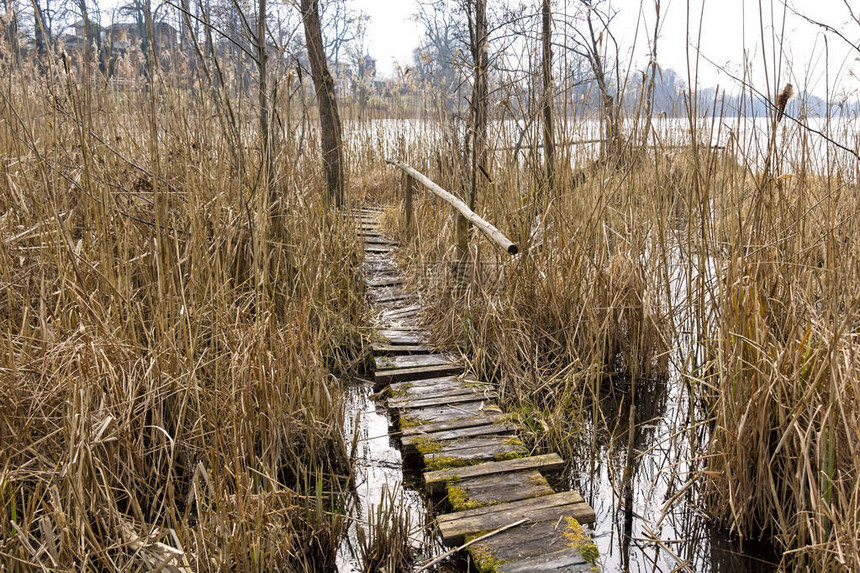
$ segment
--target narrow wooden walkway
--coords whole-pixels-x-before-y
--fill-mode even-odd
[[[353,212],[365,249],[364,271],[368,294],[374,309],[377,341],[374,345],[376,391],[385,391],[387,406],[399,424],[404,457],[414,456],[424,464],[423,483],[428,496],[447,496],[450,513],[436,516],[438,528],[444,544],[456,547],[472,539],[523,520],[520,524],[472,545],[467,548],[480,571],[519,572],[571,572],[592,571],[596,549],[584,533],[580,524],[594,522],[595,513],[576,491],[555,492],[544,475],[563,468],[563,460],[556,454],[531,456],[517,434],[517,429],[497,406],[494,387],[470,377],[454,357],[427,346],[427,332],[421,329],[421,306],[417,294],[404,289],[403,278],[391,254],[397,246],[378,231],[379,208],[369,207]]]

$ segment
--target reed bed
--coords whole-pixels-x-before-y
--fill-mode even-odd
[[[363,302],[358,274],[360,253],[350,221],[326,207],[313,138],[297,129],[280,133],[271,194],[259,182],[259,142],[254,135],[250,100],[228,86],[189,82],[183,73],[161,74],[129,91],[62,57],[41,68],[2,67],[0,86],[0,319],[3,347],[0,356],[0,557],[3,570],[272,570],[317,571],[331,567],[346,524],[350,468],[343,434],[342,386],[331,374],[349,374],[360,364]]]
[[[657,122],[654,138],[645,143],[635,137],[635,117],[627,120],[623,147],[610,155],[588,145],[566,147],[556,165],[556,184],[548,189],[538,148],[511,149],[519,123],[495,117],[491,175],[482,187],[477,210],[521,246],[522,255],[512,259],[475,233],[470,240],[470,260],[465,273],[455,271],[455,223],[451,209],[419,191],[409,256],[414,280],[425,288],[435,335],[440,343],[459,347],[478,375],[498,384],[507,408],[529,428],[533,445],[574,454],[586,414],[596,421],[600,396],[607,391],[629,393],[636,382],[670,379],[685,385],[692,398],[690,415],[675,430],[696,445],[703,425],[710,436],[692,453],[691,491],[702,491],[698,503],[738,538],[772,540],[787,570],[860,570],[860,456],[855,445],[860,436],[858,291],[860,208],[856,158],[835,148],[805,128],[816,120],[793,123],[721,116],[719,100],[710,104],[717,116]],[[411,163],[450,190],[466,195],[464,152],[457,127],[441,128],[445,136],[409,147]],[[590,140],[596,120],[583,111],[565,118],[560,141]],[[857,119],[841,118],[828,133],[850,136]],[[395,207],[387,217],[391,230],[403,237],[402,218]],[[526,140],[541,141],[537,128]],[[622,422],[603,420],[610,428]]]

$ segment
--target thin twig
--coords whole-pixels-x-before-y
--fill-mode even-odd
[[[473,544],[484,540],[512,528],[523,524],[529,521],[526,517],[518,521],[505,526],[465,543],[457,548],[452,549],[428,562],[415,571],[415,573],[421,573],[440,562],[446,558],[468,547]]]

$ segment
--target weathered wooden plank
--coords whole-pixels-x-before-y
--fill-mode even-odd
[[[377,386],[384,386],[393,382],[400,382],[420,379],[429,377],[458,374],[463,371],[463,366],[456,364],[441,364],[438,365],[396,369],[378,371],[374,373],[374,378]]]
[[[389,276],[387,277],[380,277],[372,279],[366,281],[366,285],[370,288],[378,288],[398,286],[402,284],[403,280],[401,276]]]
[[[454,379],[450,381],[437,382],[430,384],[422,384],[423,380],[417,380],[408,382],[396,383],[391,385],[391,399],[397,401],[405,399],[417,400],[449,395],[460,395],[471,392],[468,387],[454,377],[450,377]]]
[[[426,438],[430,438],[438,441],[462,439],[462,438],[493,435],[509,435],[515,433],[517,428],[514,425],[505,423],[492,423],[475,426],[470,426],[435,432],[423,432],[415,434],[406,435],[401,438],[402,447],[405,452],[412,452],[417,451],[414,444],[419,443]]]
[[[492,505],[553,494],[554,491],[544,476],[538,470],[524,470],[517,472],[481,476],[453,483],[448,486],[449,499],[455,510],[460,510],[463,505],[467,506],[476,504],[482,506]]]
[[[383,305],[397,303],[397,304],[402,303],[411,299],[414,297],[414,293],[404,293],[402,294],[389,296],[387,297],[383,297],[373,301],[372,302],[377,305]]]
[[[567,548],[556,552],[539,554],[516,560],[504,561],[495,569],[499,573],[594,573],[597,569],[582,558],[580,551],[576,548]]]
[[[432,436],[426,436],[423,442],[416,443],[416,447],[423,456],[424,462],[428,468],[449,465],[456,465],[461,466],[488,460],[495,460],[526,456],[528,452],[521,440],[515,436],[480,436],[448,441],[435,441]]]
[[[498,396],[494,387],[483,383],[455,379],[451,381],[442,381],[430,384],[422,384],[423,380],[418,380],[394,384],[391,388],[391,395],[393,400],[409,399],[413,400],[433,398],[447,396],[471,395],[490,400]]]
[[[556,453],[547,454],[497,462],[489,462],[464,468],[458,468],[428,472],[424,473],[424,480],[427,487],[431,492],[439,491],[447,482],[494,474],[519,471],[526,469],[535,469],[547,471],[562,469],[564,465],[563,459]]]
[[[388,344],[394,346],[413,346],[418,345],[425,341],[425,337],[419,335],[406,333],[400,334],[390,334],[389,336],[383,337]]]
[[[364,251],[368,253],[388,253],[394,248],[389,245],[380,245],[366,244],[364,247]]]
[[[577,536],[568,534],[569,522],[564,518],[533,523],[527,523],[475,544],[469,551],[476,562],[486,560],[493,564],[495,571],[504,571],[509,573],[556,572],[565,572],[580,573],[593,570],[580,551]]]
[[[477,416],[483,412],[494,411],[501,413],[497,406],[487,406],[484,401],[474,401],[465,403],[408,410],[401,415],[401,424],[407,427],[418,426],[448,422],[470,418]]]
[[[375,343],[371,345],[374,355],[406,355],[427,354],[432,352],[432,349],[426,346],[420,345],[396,345]]]
[[[495,406],[492,398],[466,390],[459,393],[446,395],[423,399],[407,398],[388,401],[388,407],[393,410],[407,410],[417,408],[423,408],[470,402],[477,400],[481,400],[486,402],[486,406]]]
[[[457,364],[452,357],[446,354],[424,354],[422,355],[408,355],[380,356],[375,358],[375,366],[377,370],[385,370],[446,365]]]
[[[438,516],[437,523],[443,542],[450,545],[462,543],[465,535],[492,530],[525,518],[535,523],[546,521],[560,521],[571,517],[582,523],[594,523],[595,515],[593,511],[577,492],[571,491],[495,505]]]
[[[474,387],[468,386],[455,382],[450,382],[431,385],[400,386],[401,383],[397,384],[398,390],[391,389],[391,395],[387,405],[393,409],[399,409],[407,405],[410,401],[427,400],[450,397],[470,396],[474,399],[484,399],[491,402],[496,396],[494,390],[488,386]]]
[[[427,339],[427,332],[413,329],[382,329],[377,331],[380,336],[391,344],[396,345],[413,345],[420,344]]]
[[[502,414],[501,411],[495,408],[487,409],[486,408],[474,416],[456,419],[437,422],[420,422],[412,420],[407,416],[401,416],[401,436],[409,436],[424,435],[428,433],[454,430],[466,428],[482,426],[497,423]]]
[[[416,296],[414,292],[410,291],[406,291],[396,288],[384,288],[386,289],[369,290],[368,294],[371,301],[376,304],[382,304],[396,302],[402,302],[410,299]]]
[[[462,375],[457,375],[453,376],[447,376],[419,379],[411,381],[392,384],[391,388],[393,393],[397,393],[404,392],[410,389],[415,389],[416,392],[422,392],[421,388],[426,388],[430,391],[434,390],[436,386],[443,387],[449,387],[455,385],[464,385],[480,384],[480,382],[466,378]]]
[[[399,243],[385,237],[370,237],[366,235],[363,237],[365,245],[374,245],[394,247],[399,246]]]
[[[401,318],[405,317],[416,316],[422,309],[422,305],[410,305],[412,306],[403,307],[390,310],[383,312],[382,315],[383,319]]]

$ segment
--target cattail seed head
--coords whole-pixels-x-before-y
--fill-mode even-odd
[[[777,118],[777,122],[781,121],[785,111],[788,102],[794,94],[794,89],[791,83],[787,83],[781,92],[777,95],[776,102],[776,106],[778,113]]]

